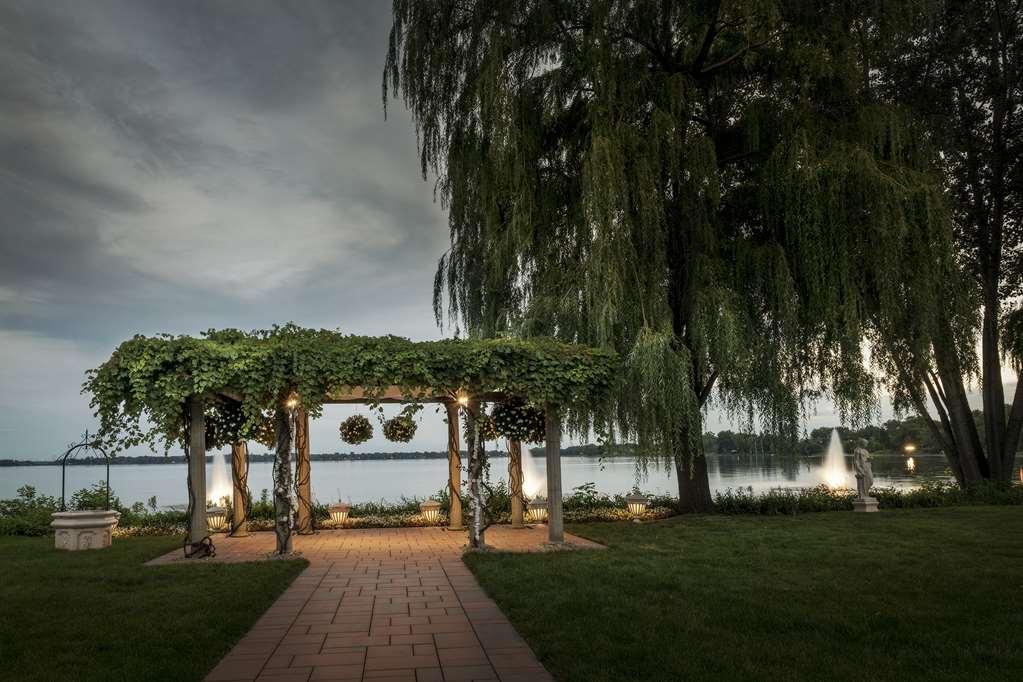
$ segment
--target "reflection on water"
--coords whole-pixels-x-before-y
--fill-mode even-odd
[[[443,459],[426,460],[390,460],[331,462],[313,461],[311,481],[314,497],[323,502],[341,499],[354,502],[396,499],[402,496],[426,498],[444,486],[447,479],[447,462]],[[713,455],[708,458],[709,481],[713,490],[750,486],[756,491],[780,487],[812,487],[823,483],[823,457],[799,458],[764,455]],[[186,499],[184,464],[161,465],[120,465],[111,467],[111,486],[125,504],[155,496],[162,505],[183,503]],[[609,493],[628,492],[637,482],[637,467],[634,458],[620,457],[610,460],[566,456],[562,461],[562,478],[565,491],[588,482],[594,482],[598,490]],[[944,456],[915,453],[911,463],[903,454],[874,455],[872,461],[876,486],[912,487],[922,479],[950,478]],[[60,468],[51,466],[0,468],[0,499],[12,498],[22,484],[34,485],[41,494],[60,495]],[[672,471],[650,467],[645,478],[639,476],[639,486],[646,492],[677,495],[677,486]],[[68,487],[72,491],[104,478],[103,466],[70,466],[68,470]],[[249,479],[250,487],[257,498],[262,488],[272,489],[270,463],[252,463]],[[508,459],[494,456],[491,460],[491,480],[506,479]],[[529,458],[530,481],[545,479],[545,462],[542,456]],[[845,470],[851,473],[851,457],[844,457]],[[213,482],[211,470],[206,479]]]

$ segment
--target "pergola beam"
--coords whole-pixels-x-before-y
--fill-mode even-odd
[[[296,475],[297,497],[297,510],[296,529],[299,534],[313,534],[313,516],[311,492],[311,473],[309,427],[309,415],[307,410],[299,407],[296,411],[295,422]]]
[[[508,440],[509,462],[508,470],[509,478],[509,486],[511,510],[511,525],[515,528],[521,528],[524,524],[524,500],[522,488],[523,482],[522,460],[521,443],[517,440]]]
[[[247,486],[248,466],[248,450],[246,441],[242,440],[232,444],[232,479],[233,485],[232,508],[233,520],[231,524],[231,537],[244,537],[249,535],[247,522],[248,494]]]
[[[202,542],[207,535],[206,461],[205,420],[203,401],[199,398],[192,398],[189,405],[189,438],[188,469],[191,509],[188,538],[189,543],[196,544]]]
[[[460,495],[461,471],[460,440],[459,406],[456,401],[449,400],[444,403],[447,415],[448,443],[449,530],[462,530],[463,526],[462,508]]]
[[[564,543],[564,529],[562,499],[561,463],[560,443],[561,439],[561,424],[560,415],[555,405],[548,403],[545,409],[545,446],[548,510],[548,539],[551,544]]]

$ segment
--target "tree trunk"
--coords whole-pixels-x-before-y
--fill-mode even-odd
[[[696,439],[691,451],[683,450],[675,454],[674,458],[679,490],[679,511],[685,513],[708,513],[713,511],[713,500],[709,485],[708,468],[701,438]]]
[[[962,483],[967,486],[988,478],[988,470],[979,436],[962,379],[962,370],[954,349],[946,347],[954,338],[950,328],[946,325],[943,331],[946,339],[933,344],[938,375],[941,379],[948,416],[954,439],[954,446],[958,455],[957,459],[962,471]]]
[[[484,508],[481,481],[484,464],[480,444],[479,426],[477,422],[481,403],[475,398],[469,400],[466,410],[467,418],[467,448],[468,454],[469,496],[473,504],[472,514],[468,537],[470,548],[480,548],[485,545]]]
[[[276,455],[273,466],[274,488],[274,498],[276,549],[277,555],[287,555],[293,551],[292,535],[291,468],[292,427],[290,412],[281,406],[275,410]]]

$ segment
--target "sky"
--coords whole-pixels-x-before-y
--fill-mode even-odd
[[[86,370],[100,364],[119,342],[136,334],[194,334],[210,328],[258,329],[285,322],[362,334],[395,334],[417,339],[441,338],[431,308],[433,269],[447,245],[446,216],[433,193],[433,181],[420,176],[414,128],[401,102],[391,102],[385,119],[380,82],[391,17],[387,0],[325,1],[0,0],[0,387],[0,458],[50,459],[83,431],[96,425],[80,386]],[[404,448],[378,437],[357,449],[338,441],[337,422],[358,407],[330,407],[311,430],[313,452],[445,448],[441,418],[425,410],[419,436]],[[807,422],[810,427],[838,422],[826,405]],[[710,413],[707,428],[727,428],[719,414]]]

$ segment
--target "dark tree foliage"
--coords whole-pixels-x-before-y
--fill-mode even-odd
[[[868,85],[857,27],[865,22],[859,3],[791,1],[547,0],[396,0],[383,91],[400,93],[416,120],[423,175],[437,174],[439,193],[449,212],[451,246],[438,266],[434,299],[440,323],[444,310],[473,336],[542,334],[612,347],[628,359],[628,381],[617,398],[618,425],[653,462],[676,466],[683,508],[706,509],[711,503],[702,444],[702,410],[712,400],[751,420],[756,413],[768,429],[794,438],[803,409],[827,392],[853,422],[868,415],[875,386],[860,355],[867,310],[901,309],[904,295],[919,296],[922,324],[929,325],[934,296],[921,292],[946,278],[950,232],[924,158],[898,113],[878,102]],[[909,273],[921,285],[906,293],[901,286],[909,262],[927,263]]]
[[[878,319],[877,355],[901,406],[913,408],[926,419],[961,484],[986,479],[1006,480],[1010,476],[1023,422],[1023,383],[1018,383],[1010,408],[1006,411],[1002,371],[1003,353],[1019,368],[1023,323],[1018,305],[1006,306],[1021,295],[1023,183],[1023,84],[1020,71],[1023,52],[1023,4],[1006,0],[934,0],[914,4],[907,18],[864,36],[874,57],[872,76],[874,91],[911,113],[935,154],[952,216],[957,272],[939,288],[925,293],[945,302],[965,295],[968,304],[948,306],[929,329],[913,323],[918,312],[909,303],[899,316]],[[966,396],[973,380],[980,379],[984,418],[978,427]],[[910,278],[906,287],[924,285]]]

